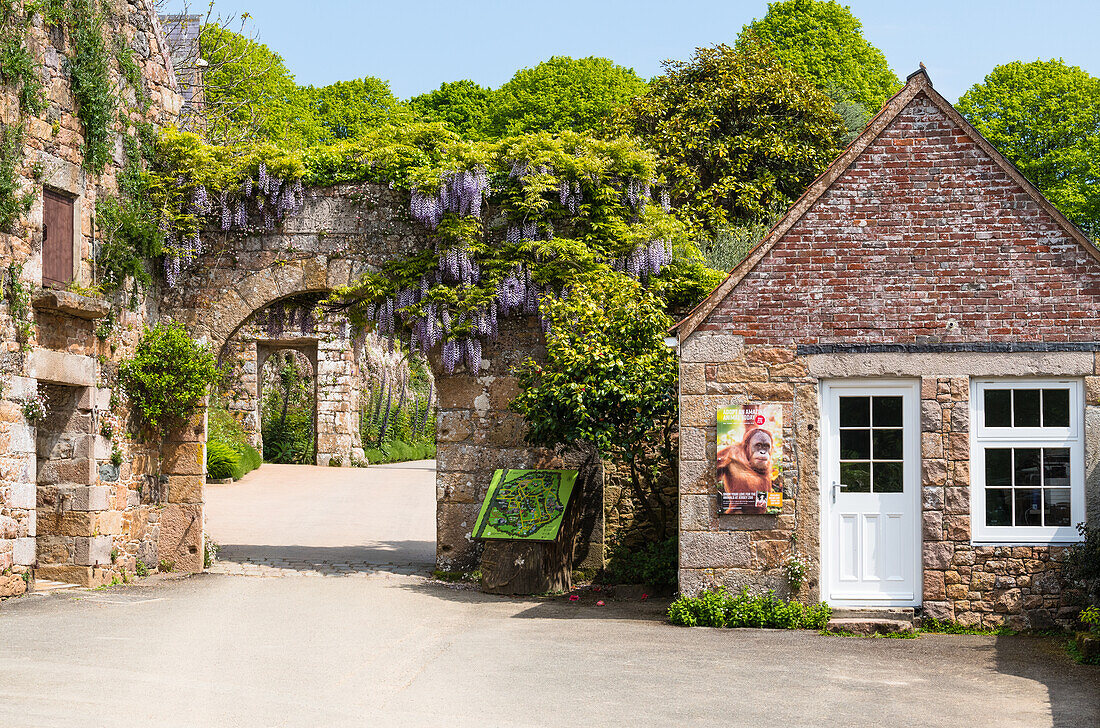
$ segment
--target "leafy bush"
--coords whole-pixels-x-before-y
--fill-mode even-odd
[[[210,478],[220,480],[228,478],[239,479],[242,474],[240,457],[230,445],[217,440],[208,441],[206,451],[207,456],[206,461],[207,473]]]
[[[671,538],[663,541],[646,543],[634,548],[628,548],[620,544],[612,546],[602,580],[620,584],[648,584],[656,587],[675,588],[677,581],[677,538]]]
[[[1084,540],[1069,548],[1064,567],[1064,575],[1066,579],[1080,587],[1092,605],[1100,606],[1100,527],[1089,528],[1082,522],[1077,527]]]
[[[398,440],[385,442],[382,448],[368,448],[364,451],[368,464],[393,463],[435,458],[436,452],[435,444],[430,442],[410,443]]]
[[[232,477],[239,478],[262,465],[263,459],[259,452],[249,443],[246,435],[238,422],[225,408],[221,402],[216,401],[211,403],[208,413],[208,445],[207,449],[209,474],[210,448],[213,444],[230,448],[236,455],[239,470]]]
[[[681,626],[742,627],[791,629],[824,629],[831,616],[831,608],[826,604],[806,605],[796,601],[782,601],[771,590],[762,595],[754,595],[744,590],[734,597],[723,587],[713,590],[705,590],[696,597],[681,596],[670,605],[668,616],[670,623]]]
[[[200,345],[190,337],[180,324],[174,322],[169,324],[159,323],[153,328],[146,328],[133,357],[122,361],[119,371],[121,384],[129,399],[146,425],[160,435],[166,428],[178,423],[191,414],[206,393],[209,386],[220,378],[215,355],[208,345]]]

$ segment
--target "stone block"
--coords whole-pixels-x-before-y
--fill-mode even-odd
[[[438,394],[438,405],[442,410],[451,409],[473,409],[475,400],[484,394],[485,386],[479,379],[471,376],[454,375],[439,378],[437,382]]]
[[[37,397],[37,380],[31,377],[17,376],[12,376],[6,393],[12,400],[23,401]]]
[[[947,454],[948,458],[954,461],[968,460],[970,452],[970,446],[969,435],[965,432],[951,432],[948,437],[947,443],[948,449]]]
[[[168,502],[173,503],[203,503],[203,491],[205,483],[205,475],[168,475]]]
[[[12,453],[33,454],[36,452],[36,444],[35,429],[31,426],[26,424],[13,422],[8,424],[8,438],[9,438],[7,450]]]
[[[506,411],[512,401],[519,395],[520,391],[516,377],[512,376],[500,376],[488,379],[487,386],[490,409]]]
[[[970,510],[970,489],[967,487],[949,487],[944,490],[945,495],[944,512],[951,514],[969,514]]]
[[[740,358],[744,355],[744,337],[697,330],[680,344],[680,358],[682,362],[697,363],[718,363],[731,361]]]
[[[921,432],[921,455],[922,459],[942,459],[944,455],[942,435],[938,432]]]
[[[75,584],[92,588],[110,583],[112,575],[109,569],[83,565],[61,564],[38,565],[35,569],[36,579],[58,581]]]
[[[437,564],[440,569],[457,571],[474,570],[477,566],[481,548],[480,543],[474,541],[472,533],[480,507],[480,503],[438,503],[437,508]]]
[[[953,514],[946,517],[946,536],[949,540],[962,542],[969,541],[970,537],[970,519],[969,515]]]
[[[680,536],[679,562],[682,568],[748,568],[752,566],[753,552],[748,534],[743,532],[727,531],[683,531]]]
[[[39,381],[74,386],[92,387],[95,383],[96,363],[94,357],[84,356],[46,349],[35,349],[27,354],[25,372]]]
[[[71,489],[72,497],[70,508],[75,511],[99,511],[108,509],[110,488],[106,486],[84,486]]]
[[[73,537],[50,535],[43,535],[36,538],[37,564],[62,563],[71,563],[73,554]]]
[[[680,383],[680,393],[701,395],[706,393],[706,377],[705,375],[706,365],[701,363],[689,363],[681,362],[679,371]]]
[[[172,563],[174,571],[196,573],[202,571],[204,562],[203,519],[203,506],[199,504],[187,504],[171,503],[160,511],[157,551],[158,560],[165,560]]]
[[[12,484],[10,492],[9,506],[14,509],[34,509],[36,506],[36,486],[34,482],[20,482]]]
[[[680,430],[680,459],[685,460],[707,460],[708,448],[708,441],[713,438],[708,437],[709,432],[707,428],[685,427]]]
[[[942,409],[940,404],[934,400],[921,400],[921,408],[920,423],[922,432],[935,433],[941,432],[943,423],[942,420]]]
[[[926,570],[924,573],[923,596],[925,601],[934,600],[942,600],[946,598],[946,589],[943,571]]]
[[[762,570],[773,569],[780,567],[791,552],[791,545],[789,540],[757,540],[752,543],[755,562],[755,567]]]
[[[114,540],[112,536],[83,536],[74,538],[74,560],[77,565],[88,566],[102,565],[111,563],[111,553],[114,546]]]
[[[684,460],[680,462],[679,475],[680,479],[679,490],[681,494],[708,494],[717,492],[716,475],[716,463],[708,460],[699,461],[693,460]]]
[[[768,369],[762,365],[751,365],[744,362],[735,360],[727,363],[719,363],[716,370],[716,381],[722,383],[763,382],[768,381]]]
[[[923,544],[923,564],[926,569],[943,570],[947,568],[951,565],[951,561],[954,551],[954,544],[950,542],[932,542]]]
[[[922,541],[938,541],[943,540],[943,514],[939,511],[924,511],[922,519]]]
[[[28,566],[34,565],[36,558],[36,538],[32,537],[14,538],[12,553],[12,559],[14,564]]]
[[[194,442],[166,443],[163,452],[163,472],[172,475],[190,475],[201,476],[205,473],[204,450],[202,443]]]
[[[712,495],[689,494],[680,496],[679,503],[680,503],[679,522],[681,531],[717,531],[719,527],[716,498]]]
[[[947,480],[947,462],[943,460],[935,459],[922,460],[923,472],[922,482],[926,486],[944,486]]]

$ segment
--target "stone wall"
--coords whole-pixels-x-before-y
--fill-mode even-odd
[[[33,584],[33,568],[39,563],[41,575],[95,585],[134,570],[138,559],[156,565],[159,509],[149,501],[148,474],[153,473],[153,459],[141,436],[129,427],[130,412],[117,393],[117,363],[132,352],[144,325],[156,318],[154,299],[122,293],[112,300],[65,291],[42,291],[43,188],[53,189],[74,198],[74,284],[87,292],[95,285],[95,202],[117,193],[117,180],[124,163],[122,135],[137,133],[136,123],[166,124],[175,119],[181,104],[150,0],[117,0],[110,4],[105,33],[132,48],[149,105],[139,104],[113,59],[107,74],[120,95],[119,120],[111,127],[115,145],[104,173],[92,176],[83,167],[84,128],[78,117],[65,62],[72,53],[71,37],[65,29],[45,27],[40,17],[33,17],[26,44],[38,62],[48,104],[41,118],[23,118],[14,89],[4,87],[0,96],[0,118],[9,128],[24,125],[22,160],[16,169],[23,190],[32,194],[33,204],[11,232],[0,234],[0,262],[5,290],[10,288],[9,272],[18,271],[18,283],[32,291],[32,303],[28,312],[13,311],[6,295],[0,304],[0,565],[0,597],[21,593]],[[24,403],[37,397],[40,389],[57,391],[60,405],[82,427],[57,441],[24,417]],[[62,475],[50,456],[42,457],[42,472],[37,463],[51,441],[67,464]],[[34,324],[25,342],[16,336],[17,319]]]

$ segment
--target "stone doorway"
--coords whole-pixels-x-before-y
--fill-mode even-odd
[[[265,462],[284,464],[323,464],[317,461],[318,410],[317,343],[313,342],[256,342],[257,378],[257,394],[261,434],[260,449]]]

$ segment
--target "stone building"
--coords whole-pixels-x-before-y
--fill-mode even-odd
[[[918,607],[928,616],[984,626],[1045,627],[1071,616],[1074,595],[1059,576],[1066,545],[1079,539],[1075,525],[1100,516],[1100,345],[1095,322],[1100,311],[1100,251],[941,97],[922,69],[909,77],[904,87],[714,292],[675,327],[681,356],[680,587],[687,594],[715,584],[788,592],[786,560],[796,552],[809,563],[799,597],[852,607]],[[782,405],[782,474],[783,505],[772,513],[719,514],[717,409],[758,404]],[[741,441],[723,453],[740,456]]]
[[[96,203],[118,193],[118,178],[126,163],[123,138],[137,133],[137,124],[170,124],[179,114],[181,98],[151,0],[117,0],[104,4],[102,35],[110,56],[105,82],[118,102],[106,128],[111,151],[103,171],[91,171],[84,154],[89,142],[73,90],[71,67],[76,52],[70,23],[47,24],[37,9],[19,1],[4,19],[5,33],[32,56],[42,95],[42,112],[26,102],[34,84],[6,77],[0,96],[5,140],[22,140],[3,151],[5,166],[10,164],[19,195],[26,195],[31,206],[0,238],[0,262],[4,293],[0,316],[3,349],[0,355],[0,597],[23,593],[37,577],[95,585],[135,570],[137,559],[154,566],[160,557],[174,560],[175,547],[194,526],[179,502],[201,497],[202,462],[188,462],[202,454],[195,442],[169,446],[166,484],[149,480],[155,449],[126,434],[127,408],[113,390],[119,360],[132,352],[144,324],[156,317],[155,297],[103,296],[95,291]],[[202,563],[193,543],[184,546],[185,561]],[[192,429],[175,437],[195,441],[200,436]],[[133,61],[124,68],[119,58]]]

